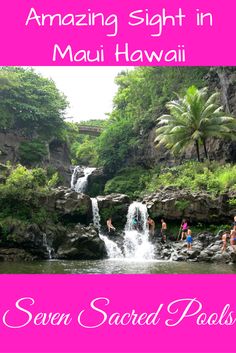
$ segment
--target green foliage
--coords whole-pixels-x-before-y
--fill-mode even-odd
[[[147,192],[154,192],[163,187],[169,186],[173,186],[182,189],[188,189],[194,191],[200,191],[205,190],[214,195],[230,190],[234,190],[235,185],[236,181],[236,165],[226,164],[227,165],[222,165],[218,163],[209,163],[187,162],[182,165],[170,168],[163,169],[160,174],[153,174],[152,178],[146,189]]]
[[[66,98],[56,87],[53,81],[42,77],[41,75],[35,73],[33,69],[26,69],[18,67],[2,67],[0,70],[0,128],[16,129],[31,138],[35,136],[40,136],[47,139],[58,134],[63,126],[63,121],[65,110],[68,105]]]
[[[231,207],[235,207],[236,205],[236,198],[232,198],[234,199],[230,199],[228,202]]]
[[[82,144],[76,143],[78,144],[74,144],[75,152],[75,157],[77,161],[78,164],[96,166],[98,165],[98,156],[96,144],[96,140],[92,139],[87,137]]]
[[[98,147],[99,163],[105,166],[106,171],[113,175],[122,168],[129,166],[134,166],[138,164],[138,156],[142,156],[143,151],[146,147],[146,141],[145,137],[156,124],[156,117],[165,111],[165,105],[170,99],[174,98],[174,92],[181,92],[191,84],[195,84],[201,87],[204,85],[204,78],[209,69],[205,68],[147,67],[138,67],[133,70],[121,72],[116,79],[118,90],[114,98],[114,107],[104,128],[104,131],[98,139]]]
[[[115,121],[107,126],[99,138],[98,152],[100,164],[104,165],[107,172],[113,174],[120,169],[125,163],[133,152],[138,146],[138,139],[136,134],[133,128],[133,124],[131,121],[124,118],[125,119]]]
[[[176,209],[182,212],[183,212],[190,206],[190,202],[187,200],[177,200],[175,203]]]
[[[32,164],[41,162],[47,155],[48,153],[45,143],[39,140],[30,140],[32,141],[27,141],[21,142],[19,149],[19,152],[20,162],[26,165],[32,165]]]
[[[42,223],[48,219],[52,219],[52,214],[44,212],[44,201],[50,192],[51,186],[56,184],[57,176],[55,173],[50,179],[45,170],[41,168],[37,168],[30,170],[20,165],[15,168],[12,168],[4,184],[0,184],[0,220],[10,218],[14,215],[14,219],[27,223],[28,222]]]
[[[149,180],[150,180],[150,176],[149,171],[145,170],[141,168],[128,168],[120,171],[114,178],[109,180],[106,184],[105,187],[105,192],[106,194],[115,193],[121,193],[126,194],[131,197],[136,198],[140,197]]]

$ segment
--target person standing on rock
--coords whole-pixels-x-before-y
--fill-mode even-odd
[[[186,243],[187,241],[187,248],[188,250],[192,250],[192,244],[193,240],[192,237],[192,233],[190,229],[188,229],[187,234]]]
[[[163,220],[165,219],[161,219],[161,233],[162,241],[165,242],[166,242],[166,238],[167,226],[166,222]]]
[[[152,217],[148,217],[148,221],[147,221],[149,229],[149,235],[152,237],[154,237],[155,233],[155,223],[153,219],[150,218]]]
[[[233,229],[235,232],[236,230],[236,216],[234,216]]]
[[[236,246],[236,231],[234,230],[232,230],[230,234],[230,244],[233,250],[236,251],[235,244]]]
[[[109,234],[111,230],[115,231],[116,229],[112,224],[112,218],[110,217],[107,221],[107,226]]]
[[[183,219],[181,226],[182,233],[181,234],[181,240],[184,240],[187,236],[188,228],[188,224],[186,220],[187,219]]]
[[[223,242],[222,247],[221,249],[222,253],[226,251],[227,247],[227,239],[229,236],[229,232],[227,231],[225,231],[222,236],[222,244]]]

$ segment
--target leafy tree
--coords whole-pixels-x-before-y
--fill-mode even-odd
[[[54,81],[44,78],[32,69],[26,69],[18,67],[2,67],[0,70],[0,128],[9,129],[15,129],[20,131],[28,137],[33,138],[40,136],[47,139],[58,134],[59,130],[63,127],[63,121],[65,110],[68,105],[66,98],[56,87]]]
[[[223,112],[222,108],[218,103],[219,94],[215,93],[208,97],[207,88],[199,89],[192,85],[187,91],[183,98],[178,97],[178,100],[171,101],[166,105],[170,112],[169,116],[166,114],[161,116],[158,120],[157,136],[156,141],[163,144],[175,153],[177,153],[195,143],[198,160],[200,162],[200,154],[199,147],[202,143],[204,147],[205,157],[208,158],[208,154],[206,140],[211,137],[236,139],[236,119],[230,116],[228,116]]]

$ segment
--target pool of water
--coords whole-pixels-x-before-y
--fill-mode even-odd
[[[107,259],[109,260],[89,261],[73,261],[53,260],[28,263],[22,262],[6,262],[0,263],[0,273],[3,274],[78,274],[232,274],[236,273],[236,265],[220,264],[196,263],[176,262],[151,260],[149,261],[137,261],[125,259]]]

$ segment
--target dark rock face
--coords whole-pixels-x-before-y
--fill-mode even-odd
[[[59,187],[61,188],[56,189],[54,194],[55,204],[55,209],[60,218],[64,221],[69,222],[78,223],[80,222],[85,224],[89,224],[92,220],[92,206],[91,202],[90,197],[86,195],[81,193],[77,193],[70,189],[63,187]]]
[[[67,144],[61,141],[54,139],[47,146],[48,150],[48,154],[41,162],[41,166],[44,167],[49,166],[57,170],[59,174],[64,185],[69,185],[70,183],[71,174],[70,167],[71,163],[69,154],[69,150]],[[13,164],[20,163],[19,148],[21,143],[27,141],[31,141],[19,133],[15,131],[3,131],[3,129],[0,133],[0,163],[5,163],[9,161]]]
[[[101,219],[102,226],[106,226],[106,221],[110,216],[112,219],[113,225],[116,227],[121,228],[123,229],[126,223],[126,219],[129,206],[131,202],[128,196],[123,194],[111,194],[109,195],[103,196],[99,196],[97,197],[98,203]]]
[[[83,226],[79,224],[74,227],[66,228],[59,225],[47,225],[46,232],[33,223],[27,228],[12,228],[7,236],[3,238],[1,236],[0,247],[0,261],[29,261],[47,259],[51,257],[61,259],[75,260],[88,259],[101,259],[107,256],[105,245],[103,241],[99,237],[97,232],[93,226]]]
[[[105,258],[107,255],[106,251],[105,244],[100,238],[97,232],[93,226],[86,227],[80,226],[82,225],[77,225],[73,230],[67,232],[66,236],[63,242],[60,246],[57,251],[57,258],[62,259],[73,260],[94,259],[98,259]]]
[[[49,154],[48,165],[56,169],[61,177],[62,177],[62,181],[63,185],[69,186],[70,185],[71,175],[71,169],[70,171],[71,162],[69,154],[69,150],[68,145],[64,142],[58,140],[54,140],[50,142],[49,147]]]
[[[108,177],[104,172],[103,168],[97,168],[89,175],[88,179],[88,183],[86,192],[89,196],[94,197],[102,193],[104,189],[106,183],[108,179]]]
[[[150,215],[155,218],[164,217],[169,220],[181,220],[184,216],[194,222],[214,223],[215,224],[230,221],[234,215],[236,210],[229,207],[228,200],[235,196],[226,194],[215,198],[208,194],[203,192],[193,192],[176,189],[169,187],[144,198],[144,201],[147,205]]]

